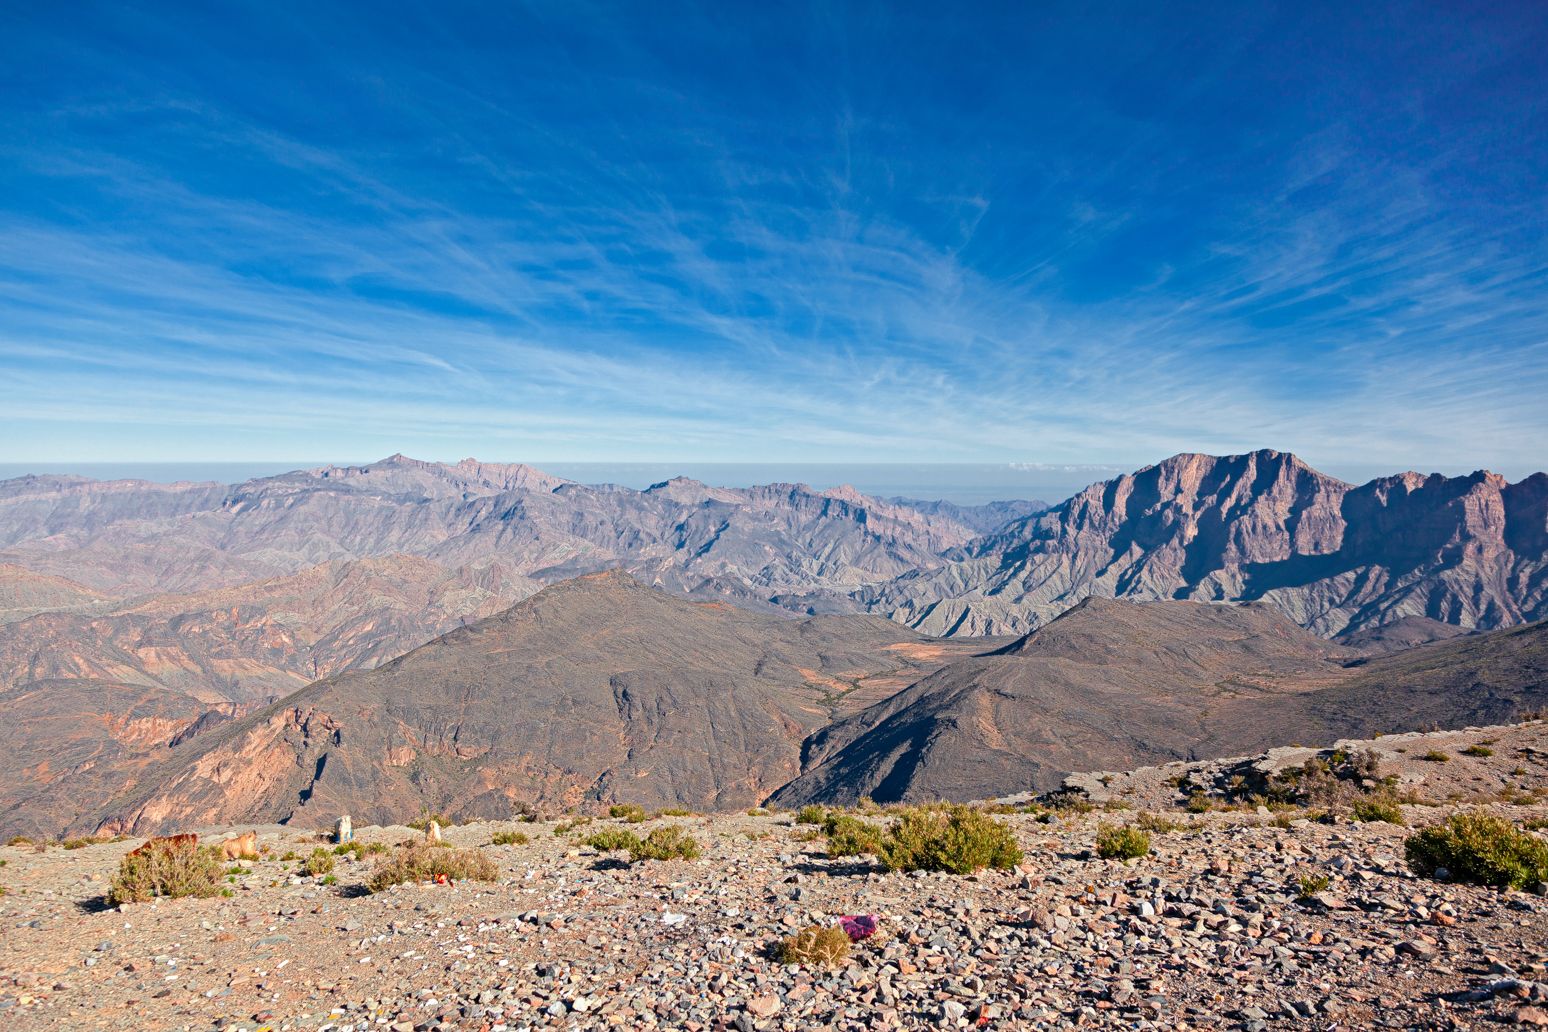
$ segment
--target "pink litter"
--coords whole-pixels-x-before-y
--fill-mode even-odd
[[[852,942],[857,942],[873,935],[877,929],[877,919],[871,915],[844,915],[839,920],[840,926]]]

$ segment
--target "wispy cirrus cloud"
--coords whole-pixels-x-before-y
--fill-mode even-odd
[[[800,28],[685,9],[674,39],[612,7],[592,14],[532,8],[453,23],[360,26],[346,48],[327,19],[262,24],[259,41],[196,61],[111,22],[99,34],[38,21],[16,27],[39,53],[65,58],[54,78],[4,106],[0,216],[0,371],[14,388],[0,422],[10,459],[330,457],[395,451],[516,458],[978,460],[1132,464],[1181,450],[1295,449],[1316,462],[1526,470],[1540,465],[1548,368],[1548,247],[1531,168],[1543,145],[1501,124],[1472,127],[1473,144],[1506,148],[1518,178],[1491,177],[1437,109],[1486,100],[1501,78],[1529,81],[1541,21],[1513,28],[1510,44],[1430,57],[1449,77],[1387,89],[1383,68],[1315,61],[1300,76],[1371,94],[1363,104],[1285,94],[1263,71],[1264,51],[1291,44],[1299,30],[1262,11],[1224,28],[1237,34],[1186,75],[1190,54],[1124,43],[1107,79],[1070,64],[1103,39],[1100,28],[1062,14],[1037,37],[1023,21],[978,27],[1032,47],[1024,68],[1000,41],[876,12],[812,17]],[[1507,95],[1520,123],[1542,124],[1542,95]],[[936,50],[976,59],[977,78],[951,71]],[[285,75],[265,65],[276,36],[293,56]],[[196,33],[210,29],[159,11],[149,24]],[[1502,27],[1482,21],[1468,31],[1492,39]]]

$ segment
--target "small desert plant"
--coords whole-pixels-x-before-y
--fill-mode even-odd
[[[911,808],[904,811],[887,832],[880,856],[887,869],[901,871],[925,870],[964,874],[972,873],[985,868],[1010,869],[1024,857],[1010,828],[1002,822],[970,806],[952,806],[944,809]]]
[[[699,843],[679,827],[662,827],[654,830],[644,839],[641,848],[630,850],[631,862],[637,862],[643,860],[664,860],[677,858],[690,860],[699,857],[701,850]]]
[[[221,859],[217,850],[198,846],[193,840],[153,840],[145,847],[124,857],[107,893],[107,902],[112,905],[146,901],[159,897],[213,897],[223,891]]]
[[[1479,744],[1475,744],[1460,751],[1465,756],[1484,758],[1494,756],[1494,750],[1485,745]]]
[[[1303,901],[1309,900],[1329,888],[1330,880],[1326,875],[1318,874],[1308,874],[1300,877],[1297,883],[1297,898]]]
[[[847,959],[851,951],[851,940],[846,932],[836,927],[824,927],[813,925],[781,940],[777,949],[778,958],[782,964],[802,964],[813,966],[838,967]]]
[[[609,817],[620,819],[628,823],[643,823],[648,817],[643,807],[637,804],[616,804],[609,807]]]
[[[530,840],[529,836],[523,832],[517,831],[502,831],[492,834],[491,845],[526,845]]]
[[[700,815],[695,811],[681,807],[670,807],[657,810],[652,818],[669,817],[694,817]]]
[[[358,861],[369,855],[385,853],[389,851],[389,847],[384,843],[380,842],[364,843],[356,841],[336,845],[333,851],[334,855],[339,856],[351,855]],[[288,853],[280,859],[296,859],[295,853]]]
[[[1548,881],[1548,842],[1488,812],[1476,810],[1454,814],[1440,825],[1424,829],[1405,841],[1405,855],[1410,866],[1418,875],[1431,877],[1443,869],[1451,881],[1499,887],[1521,888],[1536,882]]]
[[[827,838],[826,852],[832,857],[849,857],[869,854],[878,855],[883,851],[884,833],[880,827],[845,814],[829,814],[822,823],[823,831]]]
[[[824,824],[827,818],[827,812],[824,807],[813,804],[809,804],[800,808],[795,815],[794,822],[800,824],[820,825]]]
[[[1208,796],[1201,792],[1195,791],[1189,795],[1184,805],[1187,812],[1195,814],[1202,814],[1210,811],[1214,807]]]
[[[1092,812],[1095,808],[1094,804],[1082,793],[1070,791],[1061,791],[1044,797],[1044,801],[1051,810],[1061,813],[1069,813],[1084,814]]]
[[[1400,807],[1395,800],[1381,796],[1373,796],[1368,798],[1355,800],[1351,805],[1351,814],[1354,820],[1362,822],[1383,822],[1400,826],[1406,823]]]
[[[434,821],[440,828],[444,829],[454,826],[454,822],[443,814],[435,813],[425,813],[412,821],[408,822],[406,826],[413,829],[423,831],[427,830],[430,822]]]
[[[65,839],[60,842],[61,847],[66,850],[77,850],[96,843],[97,839],[80,837],[78,838]]]
[[[302,865],[302,871],[309,876],[317,877],[332,873],[335,865],[335,858],[333,854],[323,847],[316,847]]]
[[[34,840],[24,835],[15,835],[6,841],[6,845],[16,847],[34,844]]]
[[[1442,751],[1436,750],[1430,750],[1418,757],[1421,760],[1431,762],[1449,762],[1450,756]]]
[[[1149,813],[1145,813],[1138,818],[1134,826],[1143,831],[1153,833],[1167,833],[1190,830],[1190,826],[1173,820]]]
[[[1098,856],[1104,859],[1118,859],[1127,860],[1146,856],[1150,851],[1150,837],[1148,833],[1137,828],[1104,824],[1099,826],[1096,842],[1096,851]]]
[[[630,831],[614,828],[608,828],[594,834],[587,838],[584,843],[588,847],[604,852],[627,850],[641,842],[639,836]]]
[[[561,836],[593,822],[593,818],[589,816],[576,817],[569,821],[561,823],[555,826],[554,833],[557,836]]]
[[[368,892],[376,893],[395,885],[422,881],[459,880],[493,881],[498,877],[498,867],[483,853],[470,849],[438,849],[419,843],[413,843],[396,851],[390,856],[378,862],[367,883]]]
[[[700,844],[678,827],[662,827],[654,830],[643,839],[633,833],[619,829],[611,829],[594,835],[586,841],[586,845],[604,852],[625,851],[629,853],[631,863],[645,860],[694,859],[700,855]]]
[[[746,815],[752,817],[761,817],[768,816],[772,813],[769,809],[762,807],[753,807],[746,811]]]

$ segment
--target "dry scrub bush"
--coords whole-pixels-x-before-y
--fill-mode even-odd
[[[851,942],[846,932],[836,927],[823,927],[813,925],[781,940],[777,950],[778,958],[782,964],[803,964],[811,966],[839,967],[848,957],[851,950]]]
[[[1443,869],[1451,881],[1505,888],[1522,888],[1540,882],[1548,882],[1548,842],[1498,817],[1480,810],[1456,813],[1440,825],[1424,829],[1405,841],[1405,856],[1410,867],[1420,876],[1433,877]]]
[[[631,863],[647,860],[694,859],[700,855],[701,848],[698,842],[684,832],[682,828],[673,826],[655,829],[643,839],[631,832],[620,829],[609,829],[594,835],[586,840],[585,845],[603,852],[625,851],[629,853]]]
[[[107,894],[107,900],[110,905],[147,901],[159,897],[177,898],[191,896],[205,898],[223,893],[222,859],[216,850],[189,841],[161,842],[153,840],[147,847],[124,856]]]
[[[333,850],[334,855],[339,856],[352,855],[356,861],[362,860],[365,856],[389,852],[389,847],[384,843],[379,842],[365,843],[353,841],[335,846]],[[295,859],[295,854],[290,853],[280,859]]]
[[[889,870],[903,871],[924,870],[964,874],[973,873],[984,868],[1010,869],[1021,861],[1023,854],[1008,826],[977,809],[967,806],[951,806],[941,809],[914,808],[904,811],[888,830],[879,855]]]
[[[826,852],[833,857],[847,857],[863,855],[880,855],[884,844],[884,832],[880,827],[845,814],[829,814],[822,823],[824,833],[827,838]]]
[[[492,834],[491,845],[525,845],[530,841],[529,836],[522,832],[516,831],[502,831]]]
[[[1383,822],[1401,826],[1406,823],[1401,808],[1395,800],[1382,796],[1375,796],[1365,799],[1355,800],[1351,805],[1351,815],[1354,820],[1361,822]]]
[[[414,843],[401,848],[392,855],[378,862],[367,883],[368,892],[376,893],[398,884],[440,879],[493,881],[498,877],[498,866],[486,856],[476,850],[440,848]]]
[[[1096,842],[1096,851],[1098,856],[1104,859],[1118,859],[1125,860],[1134,859],[1148,855],[1151,845],[1149,833],[1136,828],[1103,824],[1099,826]]]
[[[323,847],[316,847],[302,865],[303,872],[310,876],[324,876],[332,873],[335,865],[335,855]]]
[[[648,817],[643,807],[637,804],[616,804],[609,807],[609,817],[620,819],[628,823],[643,823]]]

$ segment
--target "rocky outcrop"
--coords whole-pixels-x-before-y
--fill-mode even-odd
[[[1514,485],[1489,472],[1454,478],[1407,473],[1355,487],[1319,473],[1290,454],[1261,451],[1225,458],[1187,453],[1082,491],[1061,505],[1011,524],[951,554],[947,564],[858,591],[855,597],[868,608],[931,634],[1021,633],[1043,625],[1089,595],[1146,600],[1263,601],[1326,637],[1416,616],[1470,629],[1508,626],[1548,616],[1548,480],[1542,473]]]

